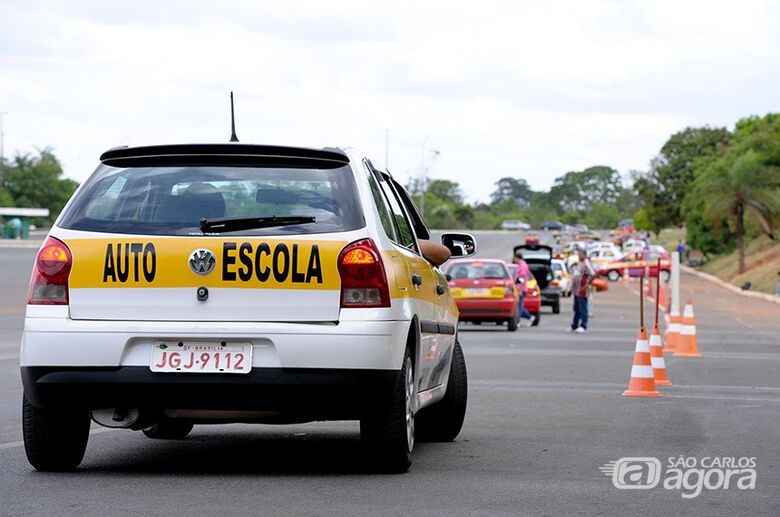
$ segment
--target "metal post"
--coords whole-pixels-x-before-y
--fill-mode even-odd
[[[657,262],[658,270],[658,274],[656,280],[655,308],[655,325],[657,326],[659,322],[659,317],[660,295],[661,271],[661,258],[659,257]]]
[[[644,290],[644,275],[641,275],[640,278],[639,290],[640,304],[640,328],[644,330],[644,295],[645,297]]]
[[[671,315],[679,315],[680,313],[680,253],[674,250],[671,254]]]

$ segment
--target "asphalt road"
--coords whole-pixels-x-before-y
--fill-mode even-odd
[[[150,515],[279,514],[357,515],[440,514],[498,515],[502,514],[739,515],[779,515],[780,503],[780,305],[735,296],[694,277],[683,275],[684,292],[694,298],[702,358],[666,358],[672,386],[664,388],[660,399],[633,399],[620,396],[628,382],[637,328],[638,297],[635,285],[613,284],[597,297],[590,333],[576,336],[565,331],[571,310],[567,301],[560,316],[544,313],[540,326],[509,333],[502,327],[461,325],[460,335],[469,368],[470,396],[466,424],[457,442],[445,444],[417,444],[412,471],[403,475],[374,475],[362,470],[356,423],[316,423],[292,426],[198,426],[188,440],[172,442],[151,441],[138,432],[95,430],[80,470],[66,474],[38,474],[27,464],[21,442],[20,402],[21,394],[16,351],[23,321],[22,314],[33,249],[0,249],[0,515],[119,515],[135,513]],[[704,489],[697,497],[685,499],[680,491],[658,487],[646,490],[619,490],[598,468],[621,457],[657,457],[666,469],[667,457],[755,457],[755,489]],[[478,234],[480,255],[507,258],[517,238],[501,234]]]

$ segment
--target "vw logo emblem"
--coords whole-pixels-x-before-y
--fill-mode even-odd
[[[190,256],[188,261],[191,271],[199,275],[206,275],[213,271],[216,264],[216,258],[212,251],[208,249],[201,248],[193,251]]]

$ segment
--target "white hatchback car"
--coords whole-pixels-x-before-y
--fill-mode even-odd
[[[103,153],[100,166],[73,196],[57,220],[37,256],[30,287],[21,351],[24,404],[23,432],[28,460],[38,470],[68,470],[80,465],[87,443],[91,419],[104,426],[142,430],[149,438],[184,438],[197,423],[294,423],[321,420],[360,420],[361,436],[381,470],[402,471],[409,469],[415,437],[448,442],[459,434],[466,410],[467,384],[465,363],[457,337],[458,312],[443,272],[421,252],[431,237],[410,196],[392,177],[352,150],[288,148],[239,144],[207,144],[116,148]],[[466,234],[447,233],[441,238],[454,257],[474,254],[474,238]]]

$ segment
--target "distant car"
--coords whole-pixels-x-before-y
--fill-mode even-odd
[[[647,248],[647,244],[644,240],[638,239],[628,239],[622,244],[623,251],[627,253],[640,250]]]
[[[539,235],[534,233],[535,234],[530,234],[526,235],[525,240],[525,244],[530,245],[532,245],[539,244],[540,240]]]
[[[557,221],[546,221],[540,224],[540,229],[547,231],[552,230],[562,230],[564,226],[564,223]]]
[[[560,287],[553,282],[552,258],[553,254],[551,246],[541,245],[525,245],[514,246],[514,253],[522,253],[523,258],[527,263],[537,282],[541,291],[542,305],[552,307],[553,313],[557,315],[560,311],[560,305],[561,291]]]
[[[567,297],[571,296],[571,278],[566,264],[564,260],[557,259],[553,259],[551,263],[554,277],[553,282],[558,282],[558,286],[560,287],[562,296]]]
[[[531,225],[522,221],[518,220],[504,220],[501,225],[501,230],[523,230],[523,231],[531,229]]]
[[[585,224],[576,224],[578,225],[574,225],[575,230],[579,232],[588,232],[590,231],[589,227]]]
[[[514,281],[515,276],[511,275],[506,263],[499,259],[466,259],[449,261],[446,271],[451,292],[459,311],[459,321],[479,322],[492,321],[498,323],[506,323],[509,331],[517,331],[517,316],[519,293]]]
[[[527,280],[526,289],[526,295],[524,299],[524,307],[534,318],[531,324],[533,326],[538,326],[540,321],[541,313],[541,293],[535,277]],[[507,264],[512,278],[516,278],[517,274],[517,265],[513,264]]]
[[[600,240],[601,236],[591,231],[583,231],[585,232],[580,232],[575,235],[575,240],[581,240],[596,241]]]
[[[636,277],[645,276],[646,270],[650,277],[659,277],[658,259],[661,259],[660,275],[664,282],[668,282],[670,276],[671,266],[670,256],[666,253],[660,253],[650,250],[639,250],[627,255],[621,259],[610,261],[597,266],[597,274],[605,276],[611,281],[616,281],[620,279],[627,270],[629,277]]]
[[[624,255],[618,248],[604,247],[598,248],[592,249],[588,252],[588,256],[593,266],[597,268],[601,265],[618,259],[622,259]]]

